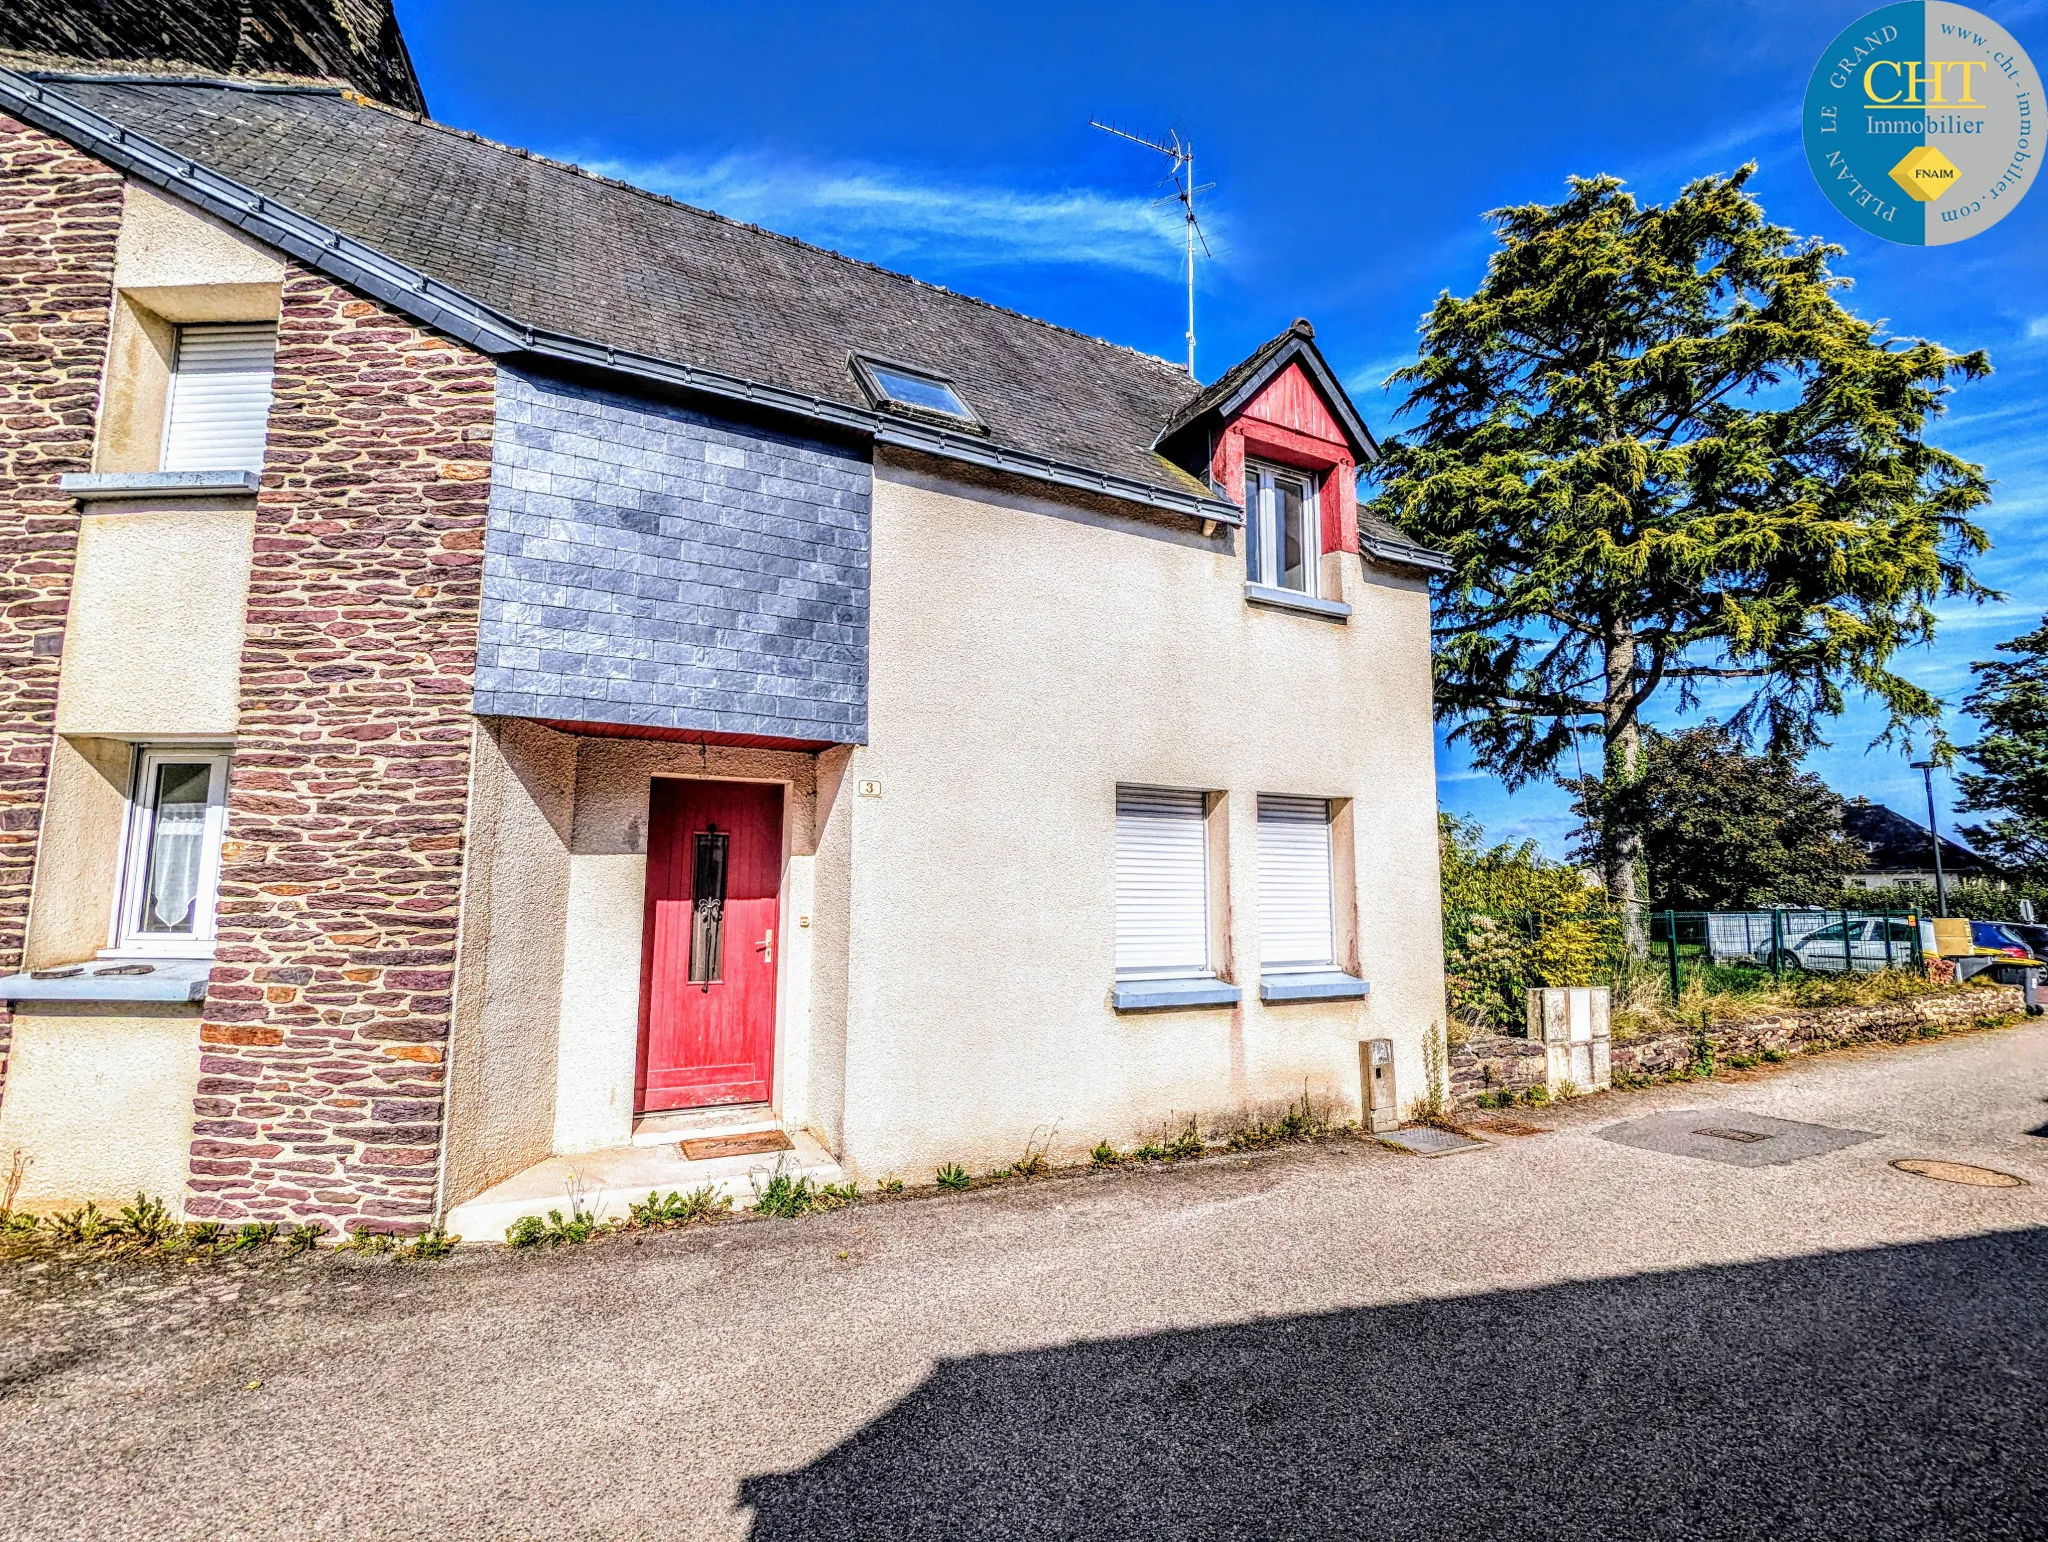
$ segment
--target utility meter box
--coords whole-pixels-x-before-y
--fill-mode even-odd
[[[1570,1090],[1582,1093],[1611,1087],[1610,993],[1607,987],[1533,988],[1527,994],[1527,1030],[1530,1039],[1546,1047],[1546,1088],[1554,1097]]]
[[[1398,1128],[1400,1123],[1396,1093],[1393,1042],[1387,1038],[1360,1042],[1360,1055],[1365,1126],[1369,1133],[1384,1133]]]

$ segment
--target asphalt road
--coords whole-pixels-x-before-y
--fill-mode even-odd
[[[1837,1055],[1766,1076],[1587,1100],[1546,1118],[1552,1131],[1433,1161],[1348,1142],[1131,1174],[1088,1174],[783,1223],[748,1223],[532,1257],[475,1249],[440,1267],[333,1258],[242,1267],[0,1265],[0,1536],[43,1539],[680,1538],[1432,1538],[2036,1538],[2048,1536],[2048,1135],[2048,1024],[1901,1049]],[[1875,1138],[1785,1165],[1740,1166],[1640,1149],[1598,1135],[1616,1123],[1685,1107],[1714,1127],[1753,1114],[1874,1132]],[[1887,1165],[1909,1155],[1981,1163],[2031,1180],[2024,1188],[1970,1188],[1910,1176]]]

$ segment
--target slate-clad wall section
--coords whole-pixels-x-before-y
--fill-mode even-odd
[[[501,368],[475,704],[478,713],[851,743],[865,740],[870,473],[864,452],[720,419],[682,407],[563,382]]]

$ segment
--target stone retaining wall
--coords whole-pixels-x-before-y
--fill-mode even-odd
[[[2022,1011],[2021,991],[2014,986],[1970,986],[1886,1004],[1793,1010],[1714,1027],[1707,1034],[1718,1058],[1757,1055],[1767,1048],[1788,1054],[1847,1043],[1896,1040],[1925,1025],[1958,1026],[1982,1017]],[[1545,1083],[1547,1058],[1544,1044],[1521,1037],[1478,1035],[1453,1048],[1450,1058],[1451,1095],[1456,1108],[1473,1109],[1481,1097],[1510,1091],[1519,1095]],[[1681,1031],[1652,1037],[1612,1040],[1612,1072],[1617,1085],[1636,1077],[1653,1077],[1693,1064],[1697,1054],[1697,1033]]]

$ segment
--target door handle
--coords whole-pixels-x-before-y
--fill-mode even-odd
[[[772,926],[766,930],[762,941],[753,945],[764,952],[764,963],[772,965],[773,959],[773,944],[774,932]]]

